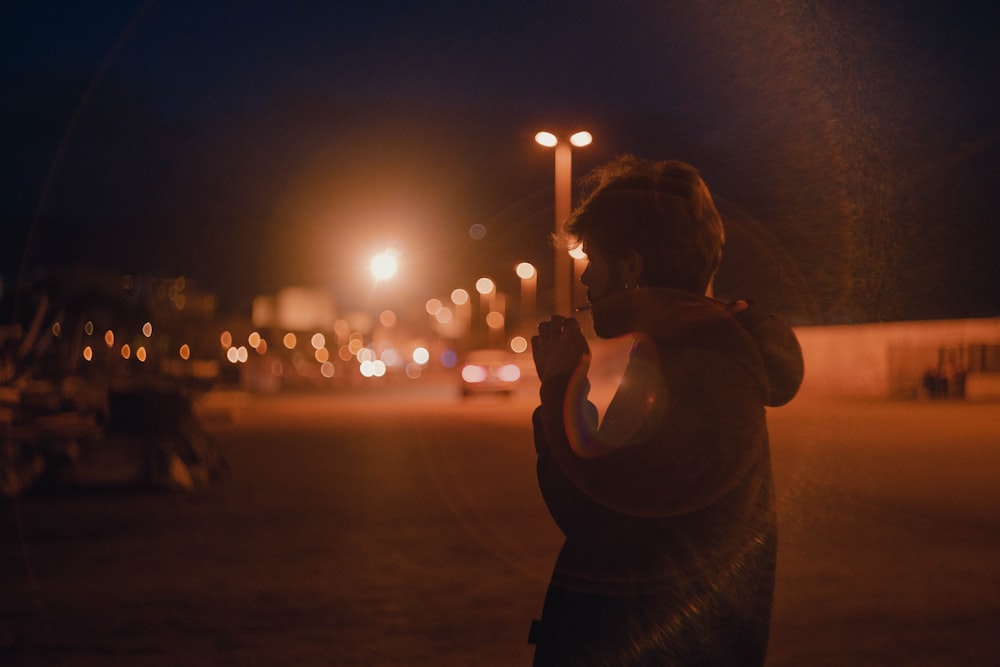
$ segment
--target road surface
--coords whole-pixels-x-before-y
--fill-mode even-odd
[[[199,493],[96,493],[28,496],[3,504],[3,599],[0,603],[0,663],[7,665],[530,665],[531,649],[525,642],[529,621],[538,614],[560,538],[535,487],[528,417],[533,406],[530,389],[508,401],[486,397],[461,402],[450,386],[429,385],[418,392],[269,396],[236,393],[211,395],[202,405],[206,426],[231,463],[231,479]],[[996,665],[1000,646],[1000,408],[958,403],[832,403],[805,398],[770,414],[782,540],[769,665]]]

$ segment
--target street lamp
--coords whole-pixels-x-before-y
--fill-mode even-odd
[[[520,315],[521,328],[525,331],[534,324],[535,314],[535,306],[537,283],[537,271],[532,263],[526,262],[520,262],[515,268],[515,273],[521,280],[521,317]]]
[[[566,141],[562,141],[553,133],[542,131],[535,134],[535,141],[543,146],[555,149],[555,225],[556,241],[554,270],[555,276],[555,295],[554,304],[556,313],[569,314],[571,309],[572,273],[570,257],[558,241],[562,237],[563,227],[571,212],[572,146],[583,147],[592,143],[593,138],[589,132],[581,131],[572,134]]]
[[[395,274],[398,268],[397,253],[392,250],[387,250],[373,257],[369,266],[371,272],[376,281],[383,281],[392,278]]]
[[[489,339],[491,337],[490,332],[489,317],[494,310],[494,306],[496,294],[496,286],[493,280],[487,277],[480,277],[475,284],[475,289],[480,295],[479,317],[478,318],[479,326],[486,324],[487,330],[486,334]]]

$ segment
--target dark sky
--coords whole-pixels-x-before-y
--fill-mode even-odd
[[[512,264],[525,258],[540,264],[544,284],[553,214],[552,154],[531,141],[536,129],[592,130],[595,145],[574,152],[575,176],[621,153],[686,160],[700,168],[726,215],[729,241],[718,288],[726,296],[751,296],[803,323],[1000,315],[1000,141],[1000,15],[994,2],[827,1],[451,3],[341,3],[183,2],[21,3],[0,13],[3,149],[0,212],[5,226],[1,268],[8,297],[18,275],[34,275],[40,267],[80,264],[116,271],[187,277],[218,291],[232,307],[244,307],[251,295],[291,284],[332,285],[346,302],[366,287],[365,258],[388,244],[400,250],[404,274],[399,291],[421,300],[488,273],[513,284]],[[484,240],[472,240],[467,229],[478,222],[488,229]]]

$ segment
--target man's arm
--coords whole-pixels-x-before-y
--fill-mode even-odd
[[[766,431],[760,386],[743,368],[718,351],[691,348],[684,353],[677,368],[664,383],[663,395],[655,398],[662,403],[657,424],[652,425],[648,439],[591,459],[579,453],[593,449],[598,434],[585,415],[577,414],[577,403],[566,398],[572,394],[572,382],[556,377],[542,384],[539,418],[545,443],[554,465],[583,494],[599,504],[627,514],[651,517],[684,514],[704,507],[728,492],[766,452]]]

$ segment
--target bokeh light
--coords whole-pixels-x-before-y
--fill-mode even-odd
[[[457,363],[457,353],[453,350],[449,349],[444,351],[441,355],[440,360],[441,365],[445,368],[453,368]]]
[[[535,277],[536,271],[535,266],[528,262],[520,262],[515,268],[515,272],[518,277],[525,280]]]
[[[478,293],[485,295],[492,293],[496,287],[494,283],[489,277],[482,277],[477,280],[475,286]]]
[[[412,354],[412,358],[415,363],[423,365],[428,363],[430,356],[429,352],[426,348],[421,346],[414,349]]]
[[[384,310],[379,316],[379,321],[383,326],[388,328],[393,327],[397,324],[398,319],[396,313],[391,310]]]
[[[460,306],[465,304],[469,302],[470,295],[466,290],[461,288],[457,288],[451,292],[451,299],[454,304]]]
[[[227,349],[232,347],[232,334],[227,330],[220,333],[220,343],[222,347]]]
[[[477,223],[470,226],[469,231],[469,235],[472,239],[477,240],[482,240],[486,235],[487,230],[485,226],[481,224]]]
[[[375,279],[380,281],[390,279],[396,274],[398,267],[397,253],[391,250],[387,250],[372,258],[370,265],[370,269]]]
[[[497,311],[492,311],[487,314],[485,319],[487,326],[493,329],[498,329],[504,326],[504,318],[503,314]]]
[[[184,360],[188,360],[190,357],[190,349],[189,345],[185,343],[180,346],[179,351],[179,356]]]
[[[283,344],[287,349],[292,350],[296,348],[297,344],[297,338],[295,334],[291,332],[289,332],[284,335],[283,340]]]
[[[526,338],[522,336],[516,336],[511,339],[509,346],[511,350],[516,353],[522,353],[526,351],[528,347],[528,342]]]
[[[432,316],[436,315],[438,311],[442,308],[442,302],[436,298],[432,298],[427,300],[425,304],[425,309],[428,314]]]

